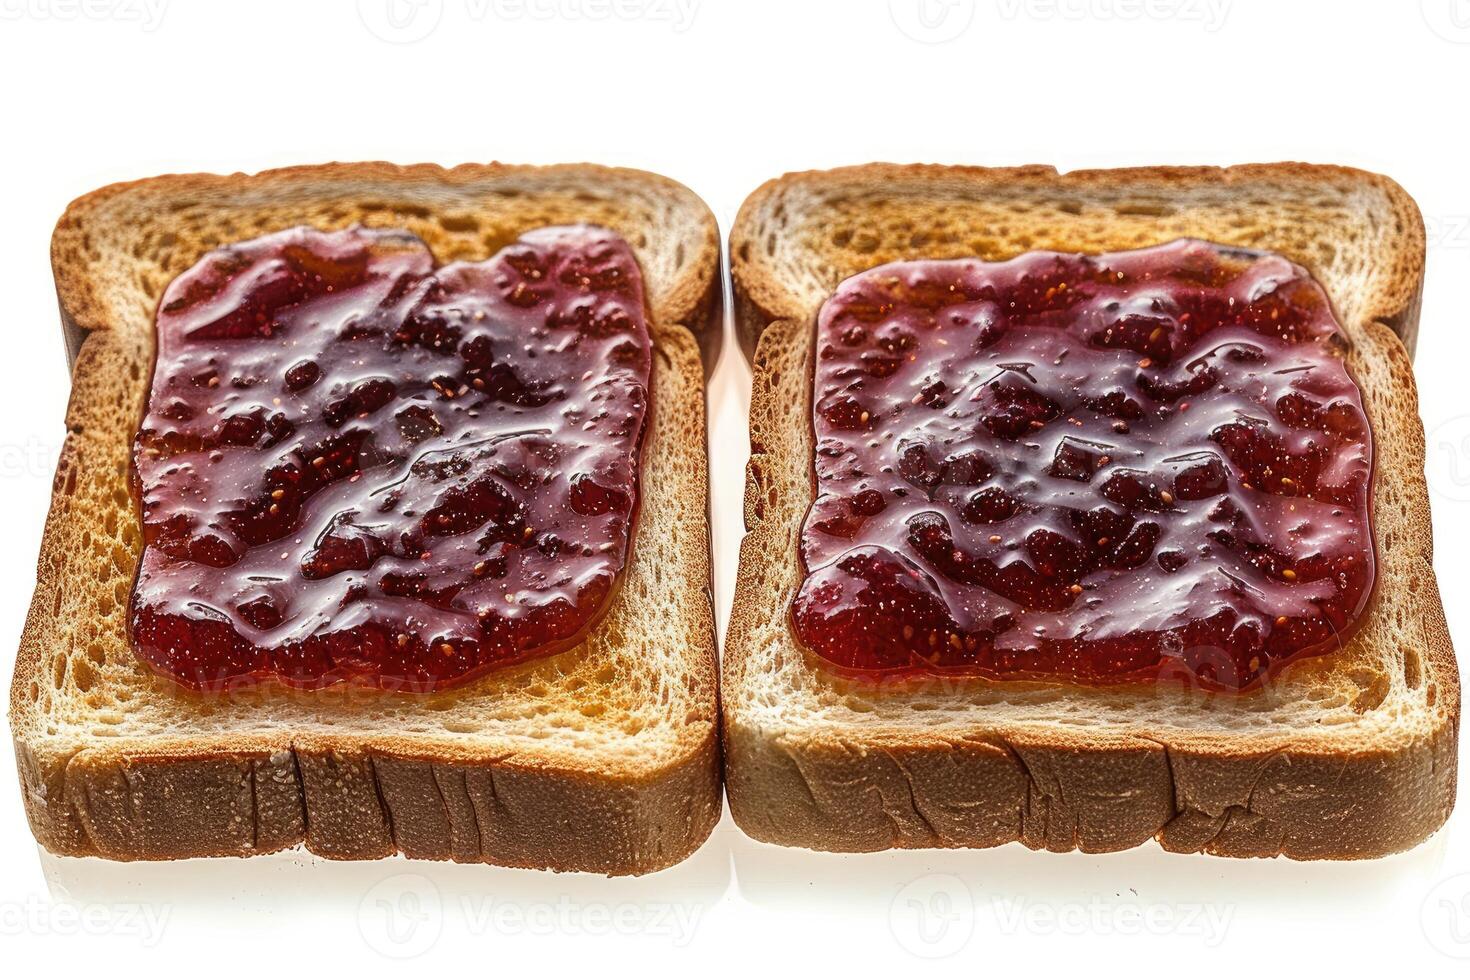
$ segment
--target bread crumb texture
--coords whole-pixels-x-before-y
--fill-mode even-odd
[[[728,792],[737,822],[759,839],[833,850],[869,850],[898,846],[987,846],[1015,840],[1050,849],[1114,850],[1158,838],[1166,848],[1246,856],[1366,857],[1410,847],[1444,823],[1454,799],[1460,685],[1434,574],[1421,425],[1409,354],[1422,276],[1423,233],[1417,207],[1392,181],[1355,171],[1287,165],[1211,170],[1092,171],[1061,175],[1043,167],[1009,171],[876,165],[780,178],[747,199],[730,239],[741,329],[758,338],[744,514],[747,526],[722,670]],[[1189,682],[1100,686],[942,679],[874,684],[835,676],[794,645],[787,613],[801,576],[796,544],[812,495],[811,382],[815,312],[841,279],[880,263],[909,258],[1006,258],[1033,249],[1103,252],[1157,244],[1185,236],[1276,251],[1308,267],[1326,288],[1349,340],[1349,361],[1374,429],[1377,458],[1372,519],[1379,562],[1376,593],[1354,638],[1336,654],[1297,661],[1253,694],[1210,693]]]
[[[328,857],[369,857],[392,854],[623,873],[653,870],[685,857],[706,836],[719,814],[715,660],[709,574],[703,369],[693,329],[703,329],[718,262],[718,241],[708,209],[683,187],[652,175],[587,166],[543,168],[334,165],[238,177],[172,177],[103,189],[72,204],[56,229],[53,256],[64,315],[81,335],[61,456],[12,692],[11,720],[32,827],[51,850],[126,858],[258,853],[300,843]],[[531,228],[586,221],[618,230],[634,247],[647,283],[654,348],[652,395],[633,554],[611,608],[578,648],[436,693],[393,693],[348,686],[298,693],[271,683],[216,697],[189,694],[153,674],[131,653],[126,612],[141,540],[127,459],[152,369],[154,308],[166,285],[211,248],[293,226],[405,228],[425,239],[438,262],[484,259]]]

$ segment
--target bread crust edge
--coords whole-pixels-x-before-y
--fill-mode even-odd
[[[616,875],[644,874],[673,865],[693,853],[711,833],[722,811],[716,682],[717,654],[712,607],[694,618],[708,634],[688,637],[691,661],[710,674],[708,715],[691,721],[671,759],[606,773],[522,754],[433,757],[407,739],[314,735],[294,739],[252,735],[202,742],[198,747],[158,752],[129,739],[66,748],[26,737],[24,688],[35,671],[36,604],[33,598],[12,680],[11,726],[26,815],[37,842],[54,854],[128,861],[264,854],[302,844],[312,853],[336,859],[369,859],[391,855]],[[654,182],[701,209],[701,254],[690,259],[670,291],[650,299],[651,323],[665,359],[687,372],[700,359],[706,376],[714,360],[707,336],[718,326],[720,237],[712,213],[691,190],[657,174],[583,163],[544,167],[468,164],[453,168],[364,163],[291,167],[252,175],[169,175],[103,187],[71,202],[53,236],[53,267],[69,357],[75,362],[95,332],[112,330],[87,268],[57,260],[57,242],[66,227],[84,219],[95,203],[123,193],[227,187],[232,182],[329,178],[469,182],[504,174],[615,175]],[[693,368],[702,413],[705,384]],[[700,562],[708,600],[708,552]]]
[[[1138,734],[1100,739],[978,725],[961,732],[767,730],[742,710],[731,677],[740,663],[758,654],[744,638],[768,608],[741,574],[725,639],[722,684],[725,789],[732,817],[741,830],[758,841],[823,851],[866,852],[894,848],[989,847],[1017,841],[1033,849],[1098,853],[1128,849],[1156,839],[1165,850],[1233,857],[1284,856],[1297,859],[1367,859],[1401,852],[1425,840],[1449,819],[1456,797],[1460,689],[1458,672],[1429,554],[1423,556],[1423,590],[1436,598],[1421,607],[1430,641],[1423,664],[1447,707],[1444,723],[1422,737],[1352,753],[1270,742],[1249,750],[1203,737]],[[756,474],[747,472],[747,535],[741,547],[741,567],[764,556],[781,530],[764,523],[758,503],[765,492]],[[764,444],[761,410],[775,392],[765,383],[764,351],[808,324],[779,320],[763,338],[754,363],[752,446]],[[1406,352],[1385,326],[1378,334],[1408,365]]]
[[[391,740],[315,737],[308,740],[250,739],[250,750],[168,753],[102,748],[45,756],[17,737],[15,746],[27,816],[37,841],[51,853],[126,861],[260,855],[301,845],[322,858],[358,860],[392,856],[541,869],[635,875],[661,870],[689,857],[707,838],[721,815],[717,726],[707,722],[705,736],[691,751],[631,779],[543,764],[523,756],[447,761],[417,755],[408,743],[394,748]]]
[[[1398,335],[1411,355],[1416,343],[1424,264],[1425,231],[1417,203],[1395,180],[1381,174],[1338,165],[1289,162],[1225,166],[1165,166],[1061,170],[1049,165],[990,167],[875,162],[820,171],[791,172],[764,182],[743,201],[731,229],[728,242],[737,340],[747,359],[753,358],[760,335],[773,322],[801,315],[801,304],[756,257],[761,253],[754,235],[760,210],[790,187],[809,183],[830,182],[853,183],[862,182],[923,185],[959,178],[972,181],[976,189],[1018,181],[1036,184],[1037,188],[1102,187],[1141,180],[1183,185],[1203,180],[1237,184],[1260,178],[1290,178],[1306,182],[1327,177],[1345,178],[1380,189],[1405,224],[1403,261],[1408,272],[1394,284],[1394,295],[1379,298],[1384,309],[1379,318]]]
[[[182,192],[215,192],[241,187],[284,186],[313,181],[328,183],[375,180],[404,187],[441,184],[466,185],[502,177],[584,177],[640,182],[676,198],[699,213],[702,241],[676,285],[659,299],[655,314],[662,322],[684,325],[697,339],[707,380],[721,348],[721,241],[717,222],[707,204],[686,185],[654,172],[590,163],[520,165],[497,162],[460,164],[452,167],[426,163],[402,165],[384,161],[365,161],[299,165],[246,173],[223,174],[207,173],[164,174],[110,184],[85,193],[69,203],[53,231],[50,251],[69,363],[73,363],[87,332],[108,326],[105,310],[89,275],[64,256],[65,235],[79,227],[99,206],[116,197],[134,194],[172,194]]]
[[[1165,850],[1235,857],[1284,856],[1299,859],[1366,859],[1408,850],[1434,833],[1449,817],[1456,795],[1460,684],[1429,552],[1423,554],[1424,590],[1435,598],[1421,607],[1431,646],[1424,659],[1446,707],[1443,722],[1426,734],[1391,746],[1349,753],[1275,744],[1248,751],[1187,739],[1173,741],[1142,736],[1099,743],[977,725],[971,732],[847,732],[763,729],[722,682],[726,791],[733,819],[747,835],[764,842],[827,851],[873,851],[891,848],[986,847],[1017,841],[1037,850],[1103,852],[1132,848],[1154,838]],[[1423,228],[1416,204],[1387,177],[1341,168],[1294,164],[1080,171],[1061,176],[1051,167],[988,169],[874,164],[831,172],[841,176],[930,178],[957,173],[993,180],[1217,179],[1287,170],[1302,176],[1321,171],[1366,178],[1386,190],[1408,222],[1404,257],[1413,276],[1397,284],[1388,309],[1379,294],[1370,324],[1374,337],[1406,374],[1422,296]],[[813,172],[769,180],[744,202],[729,238],[738,333],[752,361],[751,462],[747,469],[745,536],[740,570],[765,555],[780,529],[765,527],[759,457],[768,451],[766,354],[782,346],[780,335],[812,328],[806,311],[776,283],[762,283],[760,264],[740,259],[756,209],[786,181],[822,179],[825,173]],[[743,635],[758,624],[763,606],[740,573],[724,647],[723,682],[743,659],[756,655]]]
[[[1167,851],[1222,856],[1349,860],[1384,856],[1413,848],[1440,828],[1453,810],[1459,715],[1426,738],[1392,750],[1350,756],[1277,748],[1245,753],[1212,752],[1142,737],[1104,747],[997,731],[980,736],[931,734],[924,740],[826,734],[809,739],[745,724],[738,713],[727,714],[725,726],[726,789],[732,817],[746,835],[763,842],[826,851],[865,852],[896,848],[981,848],[1019,842],[1032,849],[1100,853],[1129,849],[1155,840]]]

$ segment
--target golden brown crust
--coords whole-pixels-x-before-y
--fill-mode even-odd
[[[1270,196],[1295,195],[1318,209],[1319,227],[1301,229],[1301,236],[1329,232],[1346,195],[1368,191],[1381,196],[1390,221],[1394,252],[1378,259],[1394,270],[1372,302],[1384,312],[1379,318],[1397,332],[1410,352],[1414,349],[1423,273],[1425,230],[1416,203],[1395,181],[1382,175],[1339,166],[1287,162],[1216,167],[1145,167],[1059,172],[1049,165],[1004,168],[878,163],[788,174],[765,182],[743,202],[730,233],[730,257],[738,336],[748,357],[769,322],[803,315],[804,298],[792,289],[772,259],[771,234],[798,236],[805,230],[787,203],[792,196],[815,191],[830,202],[856,209],[874,202],[890,202],[910,219],[901,241],[872,228],[850,229],[849,241],[812,243],[831,287],[855,272],[900,258],[976,256],[989,259],[1015,253],[1003,230],[975,226],[965,207],[999,191],[1057,209],[1050,228],[1034,229],[1033,240],[1019,249],[1097,250],[1100,240],[1122,241],[1121,247],[1164,241],[1198,225],[1199,215],[1176,205],[1180,193],[1207,190],[1220,200],[1206,237],[1229,244],[1259,245],[1261,233],[1281,230],[1239,219],[1270,206]],[[1297,257],[1316,273],[1312,254]],[[1083,211],[1078,202],[1090,199],[1096,207]]]
[[[862,688],[830,677],[797,649],[784,618],[800,573],[792,544],[810,499],[811,324],[820,295],[774,282],[750,289],[769,270],[741,256],[740,247],[761,237],[750,225],[759,209],[748,201],[731,235],[738,310],[764,330],[754,358],[745,540],[721,669],[727,792],[735,822],[756,839],[817,849],[864,851],[891,847],[988,846],[1018,840],[1034,848],[1107,852],[1157,839],[1166,849],[1238,856],[1368,858],[1409,848],[1442,825],[1454,803],[1460,694],[1458,674],[1433,573],[1421,430],[1408,352],[1386,323],[1411,336],[1417,314],[1423,238],[1405,215],[1401,255],[1388,261],[1392,283],[1375,284],[1352,304],[1353,363],[1381,446],[1373,516],[1381,562],[1379,589],[1364,628],[1369,637],[1337,655],[1295,665],[1266,693],[1244,702],[1210,701],[1215,716],[1181,709],[1182,698],[1149,688],[1095,692],[1063,686],[1024,697],[984,681],[934,686],[922,695]],[[928,182],[952,176],[984,187],[1063,180],[1044,167],[1000,172],[930,168],[854,168],[892,194],[901,170]],[[1088,181],[1124,185],[1134,175],[1186,186],[1218,170],[1090,173]],[[831,216],[818,205],[811,214],[782,214],[791,229],[822,226]],[[817,277],[851,272],[830,255],[807,255]],[[1133,230],[1124,226],[1111,246],[1100,229],[1101,248],[1133,245]],[[1274,167],[1232,169],[1272,177]],[[1413,722],[1393,723],[1396,709],[1414,716]],[[1310,707],[1293,714],[1296,697]]]
[[[718,239],[708,209],[681,186],[652,175],[589,166],[440,168],[355,164],[274,171],[254,177],[168,176],[103,189],[76,201],[58,225],[52,252],[65,319],[80,330],[68,429],[12,688],[11,720],[27,814],[39,842],[56,853],[138,860],[261,853],[301,844],[324,857],[365,858],[391,854],[616,874],[644,874],[683,859],[709,835],[721,811],[715,645],[710,603],[703,381],[698,346],[684,323],[701,326],[717,293]],[[219,240],[297,223],[346,224],[364,218],[379,225],[402,222],[422,234],[441,260],[487,255],[528,228],[558,221],[596,220],[619,228],[646,264],[654,350],[654,394],[645,451],[645,501],[632,560],[613,606],[581,647],[430,697],[371,692],[275,695],[258,691],[222,706],[149,676],[127,647],[121,616],[139,537],[126,481],[127,449],[151,362],[151,310],[164,284]],[[677,626],[677,640],[637,633],[653,603]],[[688,222],[677,233],[655,225],[659,207],[679,210]],[[661,205],[629,204],[621,190],[634,185]],[[144,704],[153,723],[130,722],[125,715]],[[616,749],[598,752],[597,741],[622,738]]]
[[[394,216],[394,223],[424,236],[439,257],[445,232],[479,234],[482,229],[435,223],[452,204],[451,220],[484,209],[484,197],[533,193],[583,196],[600,184],[612,197],[635,188],[650,201],[663,203],[696,228],[684,248],[679,276],[653,295],[653,314],[659,321],[686,326],[698,339],[707,374],[717,358],[720,340],[718,325],[720,244],[717,225],[707,206],[685,186],[663,176],[642,171],[591,164],[567,164],[544,166],[469,163],[446,168],[433,164],[399,165],[386,162],[358,162],[286,167],[249,174],[170,174],[107,185],[73,200],[57,224],[50,249],[70,358],[74,359],[85,332],[107,324],[108,314],[99,283],[89,273],[81,255],[95,226],[108,220],[108,205],[120,199],[155,199],[160,209],[185,210],[191,205],[230,208],[259,195],[285,195],[318,203],[336,197],[352,205],[335,223],[344,225],[364,197],[377,206],[365,210]],[[531,227],[553,220],[513,204],[487,222],[482,251],[491,252]],[[631,239],[660,232],[634,216],[614,213],[609,225]],[[177,256],[175,273],[191,265],[198,255]],[[648,249],[634,240],[641,261],[646,261]],[[461,192],[446,197],[446,188]]]
[[[72,756],[43,759],[17,740],[17,755],[31,826],[39,842],[54,854],[133,860],[258,855],[303,844],[316,855],[338,859],[372,859],[399,853],[415,858],[626,875],[659,870],[686,858],[707,838],[721,814],[716,735],[710,726],[702,743],[661,771],[634,780],[544,765],[533,759],[487,759],[472,763],[414,756],[407,742],[386,737],[379,746],[357,738],[288,740],[237,751],[195,745],[179,752],[85,750]]]

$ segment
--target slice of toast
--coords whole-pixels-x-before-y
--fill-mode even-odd
[[[727,792],[736,823],[758,840],[826,850],[868,851],[893,847],[990,846],[1015,841],[1052,850],[1111,851],[1157,839],[1166,849],[1236,856],[1361,859],[1410,848],[1444,823],[1454,802],[1460,684],[1432,566],[1422,430],[1409,354],[1417,321],[1424,256],[1423,224],[1413,200],[1387,178],[1337,167],[1284,164],[1221,169],[1150,169],[1059,173],[1049,168],[991,169],[878,165],[789,175],[765,184],[744,203],[731,234],[732,271],[742,340],[755,349],[745,539],[721,671]],[[813,493],[811,399],[815,314],[840,281],[860,271],[898,259],[974,256],[998,260],[1036,249],[1096,253],[1159,244],[1184,236],[1275,251],[1307,267],[1325,287],[1350,343],[1349,359],[1377,438],[1373,512],[1379,579],[1358,633],[1337,653],[1296,661],[1259,691],[1227,695],[1175,684],[1080,685],[962,680],[877,685],[842,679],[820,666],[794,642],[788,611],[802,575],[796,544]]]
[[[170,176],[104,188],[73,202],[55,229],[53,259],[62,312],[76,357],[67,431],[12,688],[10,716],[29,821],[39,841],[54,853],[128,859],[257,854],[296,845],[333,858],[416,857],[619,874],[650,872],[681,860],[707,838],[720,813],[715,644],[709,582],[704,379],[696,334],[711,334],[719,261],[718,231],[709,209],[685,187],[653,174],[586,165],[421,167],[361,164],[294,168],[247,176]],[[645,281],[654,351],[651,411],[643,449],[642,500],[630,559],[611,607],[577,648],[432,694],[394,694],[340,686],[310,693],[269,686],[210,698],[182,692],[144,667],[130,648],[124,619],[141,541],[137,505],[129,487],[128,455],[150,380],[155,307],[166,285],[211,248],[300,224],[336,229],[358,223],[420,235],[440,262],[485,258],[532,228],[580,221],[613,228],[634,247]]]

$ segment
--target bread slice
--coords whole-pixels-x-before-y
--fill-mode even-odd
[[[867,851],[894,847],[989,846],[1014,841],[1052,850],[1111,851],[1157,839],[1165,849],[1237,856],[1364,858],[1407,849],[1440,827],[1454,804],[1459,696],[1457,671],[1432,566],[1423,438],[1410,362],[1422,280],[1424,235],[1416,204],[1387,178],[1335,167],[1282,164],[1221,169],[1150,169],[1061,173],[1041,166],[1007,170],[880,165],[789,175],[765,184],[744,203],[731,234],[732,269],[742,338],[756,347],[745,509],[747,528],[721,670],[727,791],[735,822],[758,840],[826,850]],[[1297,661],[1256,694],[1233,695],[1154,684],[1099,686],[969,680],[878,686],[841,679],[814,663],[793,641],[788,608],[802,575],[795,545],[812,496],[812,351],[816,310],[841,279],[897,259],[972,256],[996,260],[1035,249],[1098,252],[1153,245],[1185,236],[1274,250],[1308,267],[1327,290],[1351,344],[1350,361],[1376,435],[1374,521],[1380,576],[1360,630],[1339,653]]]
[[[683,859],[708,836],[720,813],[715,649],[709,580],[704,382],[696,334],[709,334],[717,291],[719,235],[707,206],[680,184],[651,174],[586,165],[536,167],[357,164],[294,168],[247,176],[170,176],[104,188],[73,202],[56,227],[53,260],[62,311],[76,359],[66,435],[12,688],[10,715],[28,817],[37,839],[54,853],[128,859],[257,854],[301,844],[319,855],[338,858],[417,857],[623,874],[653,871]],[[485,258],[533,227],[587,221],[616,229],[634,246],[645,280],[654,350],[652,408],[643,450],[642,500],[631,557],[612,607],[578,648],[433,694],[396,694],[341,687],[308,694],[272,686],[222,697],[192,696],[155,677],[130,650],[124,619],[140,544],[139,514],[128,484],[129,450],[149,383],[155,306],[168,282],[214,246],[301,224],[337,228],[355,224],[408,229],[426,241],[439,261]]]

